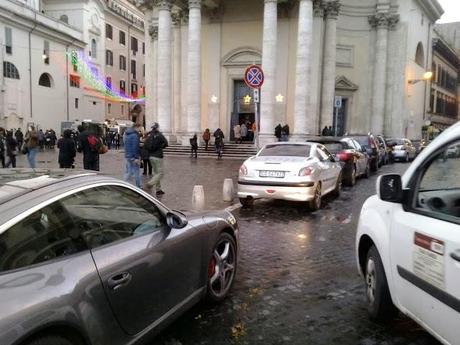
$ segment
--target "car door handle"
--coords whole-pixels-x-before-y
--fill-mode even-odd
[[[109,288],[113,290],[116,290],[121,287],[127,284],[131,281],[132,277],[130,273],[126,272],[125,272],[114,275],[110,278],[109,278],[107,283]]]
[[[451,258],[455,260],[456,261],[460,262],[460,250],[457,250],[451,253],[450,254]]]

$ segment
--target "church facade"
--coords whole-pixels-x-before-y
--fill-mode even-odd
[[[429,105],[430,81],[425,78],[432,65],[431,46],[433,24],[444,12],[436,0],[194,0],[136,0],[138,7],[145,13],[146,29],[146,117],[147,127],[156,121],[170,138],[189,143],[186,139],[193,133],[200,133],[206,128],[221,128],[227,139],[232,139],[234,124],[257,121],[253,90],[243,82],[245,69],[250,65],[259,65],[264,69],[265,80],[260,92],[260,139],[262,143],[273,140],[274,126],[288,124],[294,139],[303,139],[306,135],[319,134],[324,126],[332,126],[337,129],[337,134],[370,132],[400,137],[420,138]],[[337,96],[342,98],[341,106],[334,109],[334,101]]]

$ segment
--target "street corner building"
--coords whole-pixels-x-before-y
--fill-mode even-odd
[[[309,135],[318,134],[324,126],[337,126],[337,133],[375,133],[419,139],[430,109],[430,71],[432,67],[432,39],[434,22],[444,13],[437,0],[183,0],[136,0],[137,7],[145,14],[146,70],[146,123],[159,122],[163,132],[173,140],[187,144],[189,136],[203,130],[221,128],[227,140],[233,138],[232,128],[237,124],[256,121],[253,90],[244,83],[244,72],[249,65],[258,64],[264,69],[265,80],[260,93],[260,138],[262,143],[273,140],[274,127],[278,124],[288,124],[293,138],[299,140]],[[341,107],[335,112],[334,100],[337,95],[342,97]]]

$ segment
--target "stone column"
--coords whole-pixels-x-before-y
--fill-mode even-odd
[[[376,37],[375,56],[372,88],[371,129],[374,134],[383,134],[385,119],[386,79],[387,65],[388,35],[389,27],[394,25],[398,22],[398,17],[387,13],[377,13],[376,15],[369,17],[369,22],[373,28],[377,29]]]
[[[171,53],[172,49],[171,30],[171,9],[172,5],[170,0],[160,0],[157,2],[159,19],[158,28],[158,63],[157,94],[158,100],[157,104],[158,114],[158,122],[160,126],[160,130],[166,134],[171,134],[172,86],[172,68]]]
[[[324,47],[323,70],[321,102],[321,129],[325,126],[333,126],[333,104],[335,92],[336,66],[336,42],[337,20],[340,8],[340,4],[339,1],[330,1],[325,4],[325,32]]]
[[[311,134],[316,133],[314,112],[311,111],[310,95],[313,90],[311,81],[312,63],[313,14],[313,7],[312,0],[300,0],[298,25],[297,44],[296,78],[295,89],[294,118],[294,127],[293,131],[294,137],[293,139],[300,140],[307,134]]]
[[[177,12],[172,14],[172,21],[174,26],[173,33],[173,41],[174,39],[173,48],[173,110],[172,133],[176,135],[181,131],[181,127],[180,120],[182,110],[181,97],[181,49],[182,42],[181,41],[181,12]]]
[[[187,110],[188,126],[187,130],[188,134],[201,133],[201,0],[188,0],[189,10],[188,41],[188,56],[187,65],[188,81],[187,104]]]
[[[156,54],[156,50],[154,47],[154,43],[156,40],[158,31],[158,27],[153,22],[153,12],[151,8],[150,10],[145,10],[146,20],[148,24],[148,28],[145,32],[145,47],[146,51],[145,60],[145,86],[146,90],[145,109],[145,120],[146,130],[149,130],[155,121],[156,107],[155,91],[156,79],[155,66],[154,62]]]
[[[265,80],[261,90],[260,128],[260,143],[261,145],[274,140],[274,121],[275,99],[276,66],[277,54],[277,0],[264,0],[263,39],[262,65],[264,72]]]
[[[313,127],[315,130],[315,134],[319,133],[320,120],[321,96],[322,74],[323,52],[324,20],[324,0],[313,0],[313,12],[314,16],[313,21],[313,37],[312,50],[313,54],[312,59],[312,67],[311,80],[312,86],[310,94],[310,111],[313,113],[315,121]]]

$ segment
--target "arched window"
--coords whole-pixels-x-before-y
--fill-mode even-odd
[[[64,22],[64,23],[68,24],[68,16],[64,14],[65,15],[61,15],[60,17],[60,21]]]
[[[95,39],[92,39],[91,41],[91,45],[90,56],[95,59],[97,58],[97,44]]]
[[[14,64],[7,61],[4,61],[3,64],[3,76],[6,78],[16,79],[20,79],[20,76],[18,70]]]
[[[39,85],[44,87],[48,87],[51,88],[52,86],[52,78],[48,73],[44,73],[40,76],[39,81]]]
[[[420,66],[424,68],[425,67],[424,64],[425,59],[424,56],[424,50],[422,42],[419,42],[417,46],[415,58],[415,62]]]

